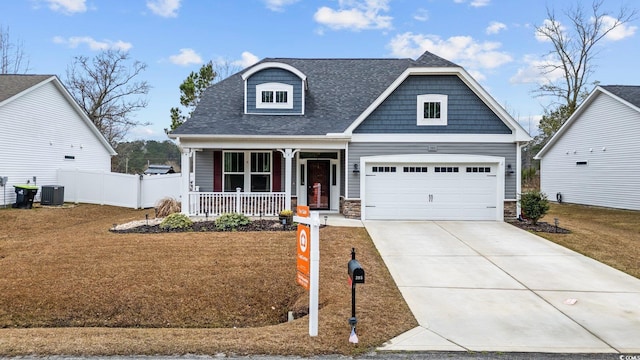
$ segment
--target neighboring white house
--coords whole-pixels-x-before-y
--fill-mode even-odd
[[[541,161],[541,191],[547,194],[551,200],[561,199],[562,202],[636,210],[640,210],[640,86],[619,86],[598,86],[535,157]]]
[[[15,193],[13,185],[28,183],[32,185],[56,185],[58,169],[94,170],[109,172],[111,167],[111,158],[116,152],[75,101],[55,75],[0,75],[0,177],[7,177],[8,182],[5,187],[0,187],[0,205],[15,203]],[[35,200],[39,200],[40,190]]]

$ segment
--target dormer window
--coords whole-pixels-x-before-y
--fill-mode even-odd
[[[426,94],[417,96],[417,125],[422,126],[438,126],[447,125],[447,106],[448,96],[439,94]]]
[[[278,83],[264,83],[262,84],[256,85],[256,108],[269,109],[293,109],[293,104],[292,98],[293,92],[293,86],[288,84]]]

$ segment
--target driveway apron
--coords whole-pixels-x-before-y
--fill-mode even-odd
[[[401,351],[483,351],[581,353],[640,353],[640,280],[504,222],[430,221],[364,221],[365,226],[408,305],[419,323],[418,327],[387,342],[378,350]]]

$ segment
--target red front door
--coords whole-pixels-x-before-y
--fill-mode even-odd
[[[329,201],[330,197],[330,160],[308,160],[307,163],[308,170],[307,177],[307,203],[310,209],[317,210],[326,210],[330,209],[330,205]]]

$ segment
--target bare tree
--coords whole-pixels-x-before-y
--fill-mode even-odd
[[[29,65],[29,61],[23,50],[23,44],[20,40],[16,43],[11,42],[9,28],[5,28],[0,24],[0,74],[13,74],[26,73],[30,70]]]
[[[546,75],[558,72],[562,74],[560,80],[541,85],[537,90],[538,94],[542,96],[552,96],[562,100],[561,107],[566,105],[569,115],[574,112],[581,98],[588,90],[589,78],[594,72],[594,59],[598,52],[595,45],[613,31],[636,18],[637,10],[622,7],[615,16],[602,9],[603,0],[593,0],[590,9],[586,10],[582,7],[582,2],[577,3],[576,7],[569,8],[564,14],[569,22],[566,26],[556,16],[554,10],[547,7],[547,19],[542,26],[536,26],[536,35],[550,42],[553,47],[547,55],[551,60],[541,68]]]
[[[146,107],[148,102],[144,96],[148,94],[150,87],[146,81],[137,81],[136,77],[146,69],[147,65],[135,60],[130,66],[126,63],[130,60],[128,52],[118,50],[104,50],[93,58],[82,56],[75,57],[72,65],[67,68],[67,77],[65,84],[76,101],[85,111],[93,122],[112,145],[123,139],[131,128],[138,126],[145,126],[151,123],[138,121],[132,119],[132,113]]]
[[[214,79],[214,84],[225,79],[236,73],[241,71],[243,68],[235,62],[228,58],[224,58],[224,59],[216,61],[214,65],[214,72],[216,73],[216,77]]]

